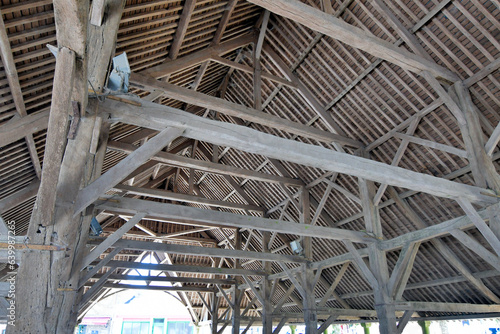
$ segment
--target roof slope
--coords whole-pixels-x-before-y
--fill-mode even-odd
[[[441,95],[454,84],[442,81],[439,89],[432,80],[278,15],[271,13],[268,19],[263,8],[242,0],[217,1],[127,0],[118,32],[116,54],[126,52],[133,71],[146,75],[163,71],[158,80],[251,108],[325,132],[335,133],[361,145],[371,160],[467,185],[478,185],[471,170],[470,155],[455,112]],[[308,189],[310,206],[310,218],[319,226],[367,232],[358,177],[226,147],[182,137],[163,150],[176,155],[279,177],[296,179],[303,187],[222,172],[215,173],[151,160],[122,181],[123,186],[158,189],[198,196],[197,202],[129,192],[128,197],[286,221],[303,222],[299,190]],[[330,2],[334,15],[347,23],[455,73],[465,84],[476,108],[483,141],[499,136],[496,128],[500,120],[500,4],[495,0],[415,1],[347,0]],[[391,274],[404,254],[415,246],[413,267],[401,300],[423,302],[497,304],[500,291],[498,259],[494,249],[477,228],[470,228],[462,235],[448,235],[414,244],[387,249],[387,264]],[[26,115],[41,115],[49,110],[55,59],[45,45],[56,43],[52,1],[4,1],[0,7],[18,75]],[[43,161],[46,131],[41,128],[0,146],[0,212],[4,220],[15,220],[18,234],[26,233],[34,203],[37,180],[37,163]],[[466,215],[457,201],[403,188],[375,183],[383,234],[379,238],[387,240]],[[373,289],[356,262],[339,258],[349,250],[342,240],[312,238],[312,262],[323,269],[314,290],[316,298],[322,298],[334,282],[337,286],[324,305],[328,308],[374,310]],[[360,155],[357,145],[342,145],[287,131],[268,122],[236,117],[204,105],[132,84],[131,92],[147,100],[206,118],[239,125],[287,139],[353,155]],[[223,226],[145,219],[125,236],[132,240],[160,240],[165,243],[234,249],[235,229]],[[128,155],[112,145],[121,143],[140,147],[158,132],[120,122],[111,123],[108,148],[103,165],[103,174]],[[261,261],[222,259],[200,255],[168,255],[155,251],[158,262],[199,266],[240,267],[250,270],[263,270]],[[16,106],[4,65],[0,78],[0,124],[2,131],[23,115]],[[245,227],[241,232],[242,243],[248,251],[263,252],[263,232]],[[289,244],[298,235],[273,232],[268,248],[278,254],[293,254]],[[283,280],[276,284],[273,304],[279,304],[291,283],[280,263],[272,262],[272,273]],[[124,224],[126,215],[103,212],[97,216],[107,236]],[[197,292],[186,292],[181,298],[188,305],[195,320],[204,320],[204,303]],[[303,311],[294,302],[302,299],[296,290],[285,300],[282,311],[294,315]],[[467,311],[417,310],[420,317],[466,316]],[[118,255],[115,260],[136,261],[147,254],[137,250]],[[485,256],[479,256],[468,247],[467,241],[482,244]],[[498,170],[499,149],[494,142],[490,150],[494,167]],[[312,8],[322,9],[323,1],[302,1]],[[257,317],[262,306],[258,302],[247,315]],[[217,275],[206,274],[179,274],[188,277],[213,278]],[[255,69],[261,67],[261,87],[254,81]],[[255,293],[248,289],[242,307],[246,307]],[[255,61],[256,46],[262,46],[260,62]],[[202,204],[199,198],[218,201],[217,205]],[[220,314],[229,306],[221,297]],[[375,318],[373,313],[365,313],[363,319]],[[120,189],[114,189],[107,194],[120,194]],[[360,318],[346,315],[339,320]],[[377,3],[388,7],[389,15]]]

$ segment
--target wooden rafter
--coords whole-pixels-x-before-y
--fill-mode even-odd
[[[264,0],[248,0],[274,13],[288,18],[292,20],[347,44],[402,67],[418,74],[423,71],[427,71],[440,78],[454,82],[459,79],[456,74],[425,59],[409,52],[404,49],[395,47],[393,45],[343,21],[312,7],[295,0],[280,0],[276,1]]]

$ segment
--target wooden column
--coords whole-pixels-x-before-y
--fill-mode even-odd
[[[212,296],[212,309],[211,328],[211,333],[213,334],[217,334],[218,330],[217,331],[218,323],[218,305],[219,301],[216,293],[213,293]]]
[[[389,274],[386,257],[386,252],[379,249],[375,243],[368,246],[369,252],[369,262],[371,271],[376,281],[371,283],[374,289],[375,307],[380,324],[380,334],[397,334],[397,327],[394,303],[387,288],[387,284],[389,280]],[[359,177],[359,185],[366,228],[367,233],[371,234],[378,238],[383,236],[378,207],[374,205],[373,200],[375,193],[375,187],[373,183]]]
[[[240,326],[241,318],[240,305],[242,297],[243,292],[238,289],[238,284],[241,279],[240,277],[237,277],[233,289],[233,303],[232,326],[232,334],[240,334]],[[236,229],[235,233],[234,246],[234,250],[241,250],[241,246],[242,242],[241,233],[240,229]],[[235,259],[235,264],[234,269],[241,269],[240,259]]]
[[[314,290],[315,274],[308,264],[303,264],[302,276],[303,300],[304,320],[306,328],[306,334],[316,334],[318,325],[317,318],[316,302],[315,299]],[[306,187],[302,187],[300,197],[300,223],[305,224],[310,224],[311,221],[310,216],[309,193],[308,189]],[[303,237],[303,241],[304,255],[308,260],[312,261],[313,257],[312,244],[312,237]]]
[[[54,11],[59,49],[56,64],[50,120],[58,128],[53,131],[49,128],[44,159],[49,163],[44,163],[39,193],[28,231],[29,243],[50,245],[55,244],[65,247],[63,251],[45,252],[35,251],[23,254],[23,264],[19,269],[17,285],[18,317],[15,327],[8,328],[8,333],[52,333],[73,334],[77,310],[79,271],[74,269],[84,253],[87,238],[89,231],[92,209],[74,217],[74,201],[81,185],[86,185],[91,179],[96,166],[95,155],[90,153],[92,140],[99,134],[101,122],[96,122],[96,108],[94,104],[87,116],[88,80],[96,87],[102,87],[114,43],[123,4],[121,0],[107,0],[109,13],[104,24],[96,34],[90,33],[87,39],[88,25],[89,2],[81,0],[54,0]],[[68,115],[74,108],[79,112],[81,118],[74,139],[67,140]],[[87,64],[88,58],[95,59],[93,68],[88,71]],[[94,39],[97,35],[106,42],[96,43]],[[52,150],[48,149],[47,145],[52,145]],[[69,64],[67,55],[71,55]],[[95,150],[101,149],[94,145]],[[110,19],[116,15],[115,20]],[[102,62],[96,61],[102,58]]]
[[[263,299],[264,303],[263,304],[262,318],[263,334],[272,334],[273,323],[272,322],[272,311],[273,309],[271,301],[271,281],[265,278],[262,281]],[[267,253],[271,252],[268,247],[270,239],[270,232],[262,232],[263,236],[262,238],[263,252]],[[263,261],[263,266],[266,273],[269,274],[271,273],[271,261]]]

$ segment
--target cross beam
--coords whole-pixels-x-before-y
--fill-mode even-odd
[[[188,220],[196,223],[215,224],[230,227],[258,229],[264,231],[275,231],[282,233],[314,237],[337,240],[341,240],[345,239],[360,243],[370,243],[374,241],[371,237],[362,232],[348,230],[344,229],[315,226],[307,226],[295,223],[258,217],[240,215],[216,211],[200,209],[196,208],[129,198],[115,198],[108,200],[103,199],[96,202],[97,209],[108,210],[125,214],[134,214],[137,212],[147,212],[149,216],[166,220],[173,219]]]
[[[441,197],[452,198],[466,198],[473,202],[496,203],[496,199],[491,191],[481,188],[463,184],[385,164],[364,158],[330,150],[325,148],[306,144],[281,138],[237,125],[210,120],[170,107],[162,106],[138,99],[133,99],[135,104],[140,103],[141,107],[119,101],[108,100],[99,106],[104,110],[112,114],[114,120],[139,126],[162,130],[167,126],[180,127],[185,127],[184,136],[190,138],[230,147],[247,152],[313,167],[363,178],[377,182],[418,191]]]

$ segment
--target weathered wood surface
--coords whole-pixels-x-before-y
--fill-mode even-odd
[[[373,239],[362,232],[340,229],[316,226],[311,226],[276,220],[257,217],[247,216],[208,210],[199,209],[191,207],[126,198],[115,199],[108,201],[104,199],[96,202],[96,207],[101,209],[121,212],[125,214],[134,214],[138,212],[147,212],[149,216],[167,219],[173,219],[188,220],[193,222],[206,223],[211,223],[223,226],[245,228],[253,228],[265,231],[277,231],[283,233],[292,234],[338,240],[346,239],[362,243],[370,243],[374,241]]]
[[[101,106],[118,121],[159,130],[167,126],[186,126],[185,137],[231,147],[244,151],[282,160],[319,168],[324,170],[342,173],[355,176],[382,183],[428,193],[439,197],[454,198],[464,197],[474,202],[494,203],[498,201],[494,197],[488,196],[491,192],[485,189],[458,183],[397,167],[391,166],[375,161],[285,139],[274,136],[233,124],[218,122],[195,116],[180,110],[164,106],[158,106],[145,101],[140,102],[142,107],[134,106],[123,102],[106,100]]]
[[[169,244],[165,243],[149,242],[134,240],[129,240],[121,239],[111,244],[117,247],[133,250],[149,251],[166,252],[172,254],[194,255],[198,255],[202,254],[206,256],[217,257],[222,257],[238,259],[253,259],[263,261],[278,261],[298,263],[303,263],[307,261],[304,258],[293,255],[282,254],[264,253],[220,248],[206,247],[202,247],[186,245]]]
[[[350,25],[344,21],[296,0],[249,0],[249,1],[270,11],[304,25],[313,30],[319,32],[378,57],[418,74],[423,71],[428,71],[437,77],[453,82],[459,80],[458,76],[449,70],[438,65],[420,56],[414,54],[402,48],[399,48],[357,27]]]
[[[245,210],[258,212],[262,212],[264,210],[258,206],[241,204],[225,201],[221,201],[209,199],[200,196],[196,196],[156,189],[143,188],[133,187],[125,185],[118,185],[112,188],[127,193],[137,195],[146,196],[154,198],[160,198],[175,201],[190,203],[201,204],[210,206],[227,208],[232,209]]]
[[[201,107],[216,111],[245,120],[271,127],[308,138],[312,138],[326,143],[337,142],[340,144],[357,148],[363,145],[356,140],[332,133],[324,131],[305,125],[282,118],[251,108],[225,100],[207,95],[185,88],[157,80],[151,77],[137,73],[132,73],[130,77],[130,82],[134,85],[142,89],[147,89],[151,90],[155,89],[164,91],[164,96],[178,100]]]
[[[189,158],[165,152],[159,152],[150,159],[173,166],[189,168],[221,175],[241,177],[265,182],[280,183],[297,186],[302,185],[302,182],[298,180],[290,178],[239,168],[227,165],[218,164],[206,161]],[[128,153],[134,152],[138,147],[120,142],[109,141],[108,146],[109,149]]]
[[[80,191],[76,200],[75,207],[75,214],[79,213],[83,210],[100,196],[117,184],[139,167],[160,151],[176,138],[180,136],[183,132],[183,128],[166,128],[135,151],[110,169],[104,174],[92,183]]]
[[[110,261],[107,266],[112,267],[130,269],[157,270],[161,271],[174,272],[200,273],[220,275],[247,275],[264,276],[265,274],[263,271],[257,270],[235,269],[229,268],[218,268],[210,267],[196,266],[169,264],[154,264],[133,262],[123,261]]]
[[[249,44],[255,41],[255,36],[252,34],[248,34],[227,42],[215,45],[211,47],[174,60],[168,60],[161,64],[148,69],[141,73],[156,78],[161,78],[180,70],[186,69],[193,66],[197,65],[210,59],[211,57],[221,55]]]

